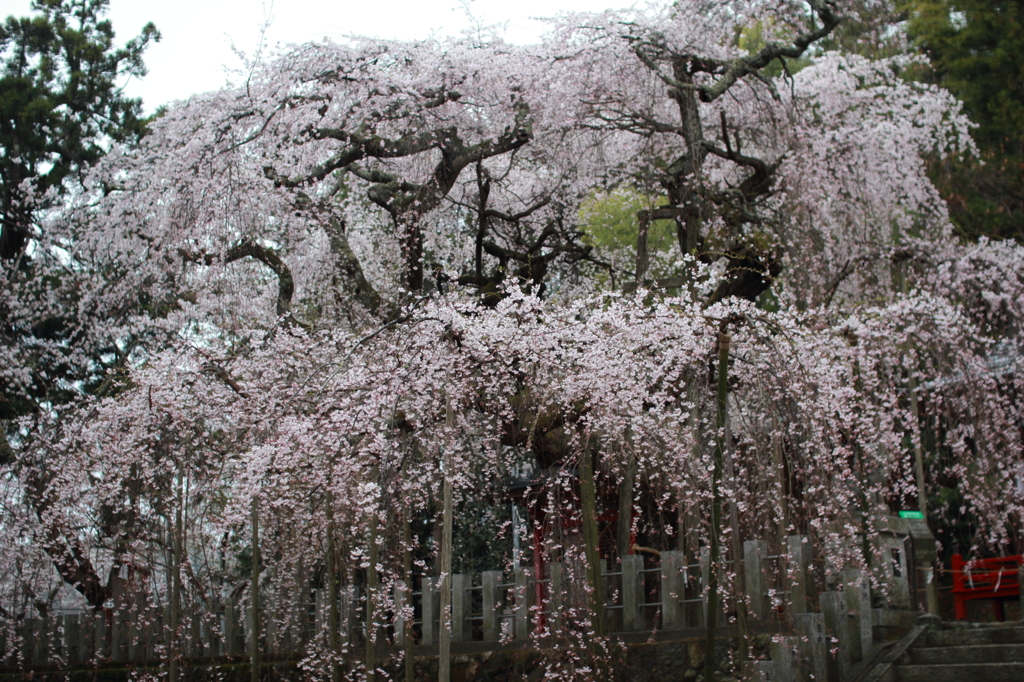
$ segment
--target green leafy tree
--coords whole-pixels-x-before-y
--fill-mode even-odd
[[[0,434],[11,435],[15,417],[63,402],[81,390],[94,390],[104,378],[112,357],[119,362],[125,355],[110,338],[102,344],[83,342],[83,327],[76,318],[75,288],[57,280],[73,271],[50,249],[33,249],[42,234],[37,222],[41,213],[61,200],[60,196],[116,142],[132,142],[145,132],[140,100],[125,97],[121,90],[127,78],[145,75],[142,53],[160,34],[149,23],[139,36],[118,47],[111,23],[105,18],[110,0],[34,0],[31,17],[9,17],[0,24],[0,425]],[[0,438],[0,461],[10,458],[7,438]]]
[[[153,24],[147,24],[140,35],[118,48],[112,26],[104,17],[110,0],[35,0],[32,5],[36,15],[22,18],[8,17],[0,28],[0,53],[3,61],[0,82],[0,259],[13,260],[22,255],[31,237],[35,212],[46,205],[44,197],[49,190],[61,190],[67,178],[99,160],[109,142],[135,138],[143,131],[140,100],[123,97],[121,88],[126,77],[145,75],[142,54],[149,43],[160,38]]]
[[[1024,239],[1024,30],[1024,3],[995,0],[915,0],[908,3],[909,33],[914,42],[931,59],[931,72],[925,76],[954,93],[964,103],[965,111],[978,126],[974,134],[981,153],[981,161],[952,159],[933,164],[934,178],[950,206],[953,219],[967,237],[983,235]]]

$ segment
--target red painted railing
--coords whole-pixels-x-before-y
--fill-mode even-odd
[[[952,558],[953,578],[953,591],[956,620],[963,620],[967,618],[967,601],[977,599],[988,599],[993,600],[996,618],[1000,621],[1005,620],[1002,599],[1020,597],[1020,566],[1024,559],[1024,555],[1020,555],[974,560],[969,567],[960,554],[954,554]]]

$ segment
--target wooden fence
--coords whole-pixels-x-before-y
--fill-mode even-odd
[[[741,599],[752,623],[777,624],[779,633],[799,632],[801,647],[816,646],[822,651],[806,658],[826,662],[826,633],[843,643],[845,665],[861,656],[871,642],[872,598],[868,576],[860,571],[842,571],[842,584],[824,592],[819,571],[812,571],[810,545],[806,536],[788,536],[785,553],[770,555],[767,541],[746,541],[743,550],[745,585],[732,585],[733,598],[724,605],[727,611],[735,610]],[[0,659],[5,666],[28,668],[46,665],[73,666],[89,662],[119,661],[154,665],[168,656],[168,616],[163,606],[126,604],[99,612],[63,613],[48,619],[29,619],[7,626],[0,634]],[[553,562],[544,576],[533,576],[528,568],[452,576],[452,642],[495,642],[526,640],[537,633],[559,631],[561,620],[575,609],[585,607],[588,590],[567,566]],[[706,550],[699,561],[688,563],[683,552],[665,551],[656,561],[632,554],[604,573],[608,598],[604,608],[612,633],[702,628],[705,619],[708,558]],[[366,596],[360,587],[349,585],[339,589],[340,637],[328,637],[330,607],[326,590],[310,590],[308,599],[278,600],[274,607],[261,610],[260,655],[296,657],[333,639],[346,651],[358,650],[366,639]],[[396,581],[390,594],[377,596],[378,642],[402,645],[410,632],[416,644],[430,645],[438,643],[440,622],[438,577],[419,576],[412,591]],[[191,613],[179,631],[180,651],[184,658],[228,656],[244,658],[249,650],[248,601],[226,599],[214,613]],[[909,571],[887,560],[881,563],[886,581],[906,582]],[[727,561],[722,575],[735,574]],[[414,616],[409,629],[403,619]]]

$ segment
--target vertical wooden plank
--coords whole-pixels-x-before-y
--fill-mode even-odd
[[[710,552],[709,548],[705,546],[700,548],[699,558],[700,570],[700,586],[702,598],[701,611],[702,619],[701,628],[707,623],[709,602],[707,590],[704,588],[709,584],[710,576]]]
[[[93,632],[94,637],[93,644],[94,657],[100,660],[111,660],[112,656],[112,629],[113,615],[108,611],[102,610],[94,613],[93,622],[94,627]]]
[[[123,661],[127,660],[128,652],[128,638],[126,617],[122,605],[114,610],[111,624],[110,649],[110,658],[114,661]]]
[[[404,580],[399,579],[395,581],[393,589],[393,598],[395,615],[394,628],[396,643],[400,645],[405,645],[407,634],[407,623],[406,612],[408,605],[408,590]]]
[[[746,590],[752,612],[760,622],[768,622],[771,610],[767,592],[767,584],[763,559],[768,555],[768,543],[763,540],[751,540],[744,542],[743,547],[745,570]]]
[[[468,590],[471,583],[471,576],[464,574],[454,574],[451,581],[452,589],[451,602],[452,606],[451,619],[451,626],[452,642],[463,642],[469,640],[468,627],[469,623],[468,619],[470,610],[469,601],[470,594]]]
[[[1024,620],[1024,561],[1021,561],[1018,568],[1018,579],[1021,620]]]
[[[421,612],[422,616],[422,640],[424,645],[436,645],[440,639],[438,635],[440,599],[436,587],[439,582],[439,578],[428,576],[423,576],[422,581]]]
[[[622,592],[623,630],[628,632],[641,630],[645,628],[643,605],[645,600],[642,580],[643,558],[637,554],[622,556]]]
[[[550,595],[550,604],[549,609],[551,612],[550,627],[556,629],[561,625],[563,612],[566,607],[566,572],[565,565],[560,562],[553,562],[549,564],[550,586],[551,590]]]
[[[500,621],[499,617],[500,601],[497,586],[501,584],[502,576],[502,571],[484,571],[481,576],[482,586],[482,607],[483,637],[484,641],[500,641]],[[554,583],[554,571],[552,571],[552,586]]]
[[[402,624],[403,638],[404,682],[415,682],[415,661],[413,653],[414,638],[413,627],[414,614],[413,607],[413,589],[414,581],[411,549],[413,545],[409,510],[402,515],[403,537],[402,566],[403,581],[406,586],[405,599],[405,605],[408,611],[408,617]],[[340,682],[340,668],[338,668],[338,676],[331,682]]]
[[[587,576],[590,594],[588,601],[595,634],[600,637],[607,633],[606,604],[606,597],[602,572],[602,559],[600,555],[597,503],[594,472],[595,462],[595,451],[588,446],[580,456],[579,467],[581,510]]]
[[[443,499],[442,522],[442,539],[440,555],[441,582],[440,587],[440,620],[438,636],[439,656],[438,682],[450,682],[451,674],[451,642],[452,638],[450,609],[451,600],[452,543],[453,521],[453,447],[445,447],[443,462],[443,473],[442,495]],[[446,427],[450,429],[454,428],[455,418],[450,396],[446,396]]]
[[[787,682],[801,680],[796,656],[800,641],[798,637],[787,636],[785,637],[773,637],[768,646],[768,652],[770,659],[774,665],[774,675],[773,682]]]
[[[684,553],[679,551],[663,551],[661,555],[660,587],[662,619],[662,628],[667,630],[683,628],[683,611],[681,601],[685,596],[682,570],[685,563]]]
[[[828,645],[825,631],[824,616],[819,613],[803,613],[794,615],[794,625],[797,632],[803,639],[801,646],[804,658],[809,662],[810,672],[817,681],[828,680]]]
[[[32,639],[31,646],[31,658],[29,659],[33,665],[45,665],[48,661],[49,638],[48,637],[48,621],[44,618],[32,619],[32,627],[29,631]]]
[[[637,464],[635,453],[630,451],[624,477],[620,485],[617,527],[617,545],[618,555],[620,559],[630,555],[633,531],[632,525],[634,492]]]
[[[810,547],[809,538],[805,535],[789,535],[787,539],[788,558],[787,565],[788,580],[790,593],[790,611],[794,614],[807,613],[810,609],[810,602],[811,592],[809,583]]]
[[[529,636],[530,631],[529,624],[529,599],[528,590],[530,578],[530,572],[525,567],[515,567],[515,616],[514,637],[518,640],[525,641]]]
[[[836,682],[844,679],[851,666],[851,636],[847,616],[847,608],[846,593],[838,591],[825,591],[820,596],[820,603],[826,631],[826,635],[836,639],[838,643],[834,645],[839,651],[836,656],[828,655],[829,679]]]
[[[339,590],[339,623],[341,624],[340,639],[341,644],[348,644],[357,640],[354,611],[357,600],[354,586],[348,585]]]
[[[36,631],[37,627],[35,618],[26,618],[22,620],[21,633],[21,650],[23,660],[30,665],[36,665]]]
[[[259,682],[260,663],[259,658],[260,616],[259,580],[260,574],[259,566],[260,561],[258,498],[254,497],[252,501],[251,516],[252,563],[250,578],[250,596],[248,632],[248,639],[250,662],[250,682]]]
[[[69,614],[64,617],[64,631],[65,647],[68,663],[72,665],[78,664],[84,661],[82,643],[82,633],[81,616],[77,614]]]
[[[850,615],[851,638],[851,655],[854,661],[862,660],[871,649],[873,642],[871,615],[871,607],[870,584],[868,578],[862,571],[854,569],[842,571],[844,587],[847,597],[847,608]]]
[[[717,365],[716,428],[711,485],[711,522],[709,532],[709,562],[710,570],[706,589],[708,605],[707,604],[705,627],[706,632],[705,647],[706,652],[704,670],[705,682],[712,682],[715,669],[714,653],[716,644],[716,630],[720,610],[719,579],[721,562],[720,557],[720,544],[722,501],[720,486],[723,473],[725,449],[725,433],[727,422],[728,366],[731,337],[725,330],[719,332],[717,341],[718,361]],[[741,614],[740,625],[745,625]],[[746,645],[744,637],[742,647]]]

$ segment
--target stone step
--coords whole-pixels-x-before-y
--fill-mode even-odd
[[[1017,663],[1024,662],[1024,642],[1014,644],[990,644],[966,646],[926,647],[914,647],[908,653],[912,664],[921,665],[969,664],[978,663]]]
[[[980,664],[976,663],[933,665],[901,665],[896,668],[898,682],[1019,682],[1024,679],[1024,662],[994,663]]]
[[[945,647],[949,646],[997,644],[1009,644],[1024,643],[1024,627],[1018,626],[971,625],[953,626],[933,630],[927,634],[925,645],[929,647]]]

